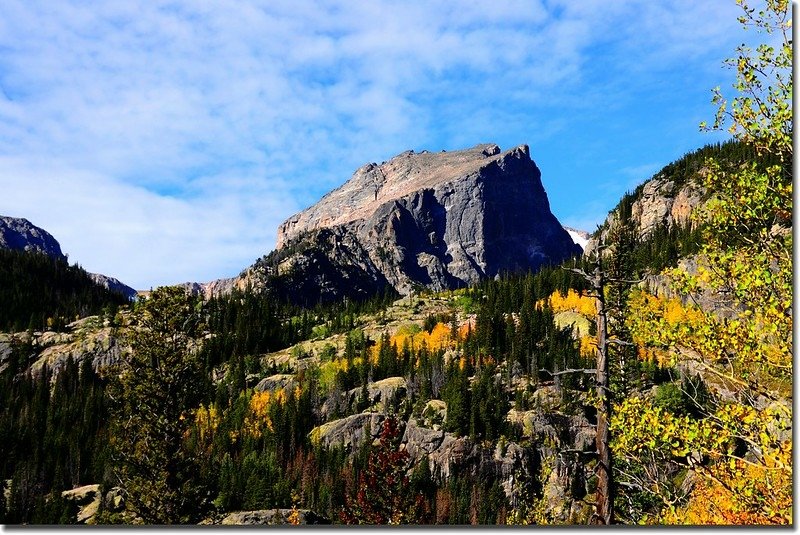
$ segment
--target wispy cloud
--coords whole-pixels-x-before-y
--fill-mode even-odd
[[[652,92],[675,110],[694,122],[697,105],[684,99],[679,78],[696,75],[704,83],[723,50],[729,50],[736,25],[733,2],[554,1],[460,2],[224,1],[216,2],[116,1],[100,3],[6,0],[0,20],[0,214],[25,216],[53,232],[73,259],[139,287],[233,274],[273,247],[277,223],[342,182],[363,162],[384,160],[407,148],[452,149],[490,141],[506,146],[530,141],[545,160],[574,159],[574,152],[593,145],[584,160],[600,161],[638,121],[656,122],[644,109]],[[642,166],[664,156],[644,153],[638,148],[595,170],[607,180],[620,168]],[[585,184],[579,197],[553,189],[549,194],[556,213],[577,219],[577,205],[594,198]],[[557,178],[556,182],[585,180],[589,163]]]

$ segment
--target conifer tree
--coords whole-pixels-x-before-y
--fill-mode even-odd
[[[130,335],[131,353],[124,358],[110,387],[113,404],[112,439],[115,479],[127,494],[126,505],[136,522],[155,524],[189,523],[198,520],[202,514],[205,500],[195,473],[192,456],[183,440],[192,420],[192,411],[198,406],[201,386],[200,365],[193,345],[195,336],[201,332],[202,325],[198,301],[190,297],[180,288],[158,288],[135,312]]]

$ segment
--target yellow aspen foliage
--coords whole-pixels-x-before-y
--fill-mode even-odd
[[[400,352],[404,346],[418,350],[424,343],[430,350],[447,349],[454,349],[457,345],[466,335],[468,331],[467,321],[459,328],[457,337],[453,338],[451,329],[449,325],[439,321],[434,327],[430,333],[423,330],[417,330],[404,326],[397,330],[389,339],[389,344],[396,346]],[[373,364],[377,364],[379,355],[382,347],[382,341],[380,341],[370,348],[370,359]]]
[[[581,356],[586,357],[593,357],[596,355],[597,343],[596,337],[592,336],[583,336],[580,340],[580,352]]]
[[[270,407],[275,404],[283,404],[286,400],[286,395],[283,389],[272,392],[269,391],[255,392],[250,399],[248,408],[248,412],[243,423],[243,431],[255,438],[259,438],[263,433],[265,429],[273,432],[273,425],[269,413]]]
[[[452,347],[455,342],[452,338],[451,334],[451,330],[449,326],[443,323],[439,322],[433,329],[428,337],[429,338],[428,347],[433,349],[446,348]]]
[[[571,311],[587,317],[594,317],[596,310],[595,299],[583,293],[579,293],[572,289],[569,289],[566,295],[563,295],[557,290],[550,295],[548,299],[548,304],[551,310],[555,313]],[[536,306],[541,309],[544,305],[544,300],[537,302]]]
[[[791,464],[791,441],[785,441],[778,450],[778,458],[767,458],[765,465],[759,465],[735,458],[730,463],[720,463],[702,469],[704,477],[699,478],[688,502],[684,507],[667,510],[662,519],[664,523],[695,525],[783,525],[792,523],[791,471],[781,467]]]
[[[791,453],[793,365],[793,235],[792,231],[793,77],[792,9],[789,0],[767,0],[752,8],[746,0],[736,0],[744,12],[738,21],[766,37],[755,49],[742,44],[725,64],[736,70],[736,97],[729,100],[716,88],[713,101],[718,107],[713,130],[726,130],[767,158],[736,165],[724,160],[706,159],[701,182],[709,197],[693,215],[702,233],[702,249],[694,259],[695,270],[682,266],[662,273],[673,292],[681,294],[683,301],[660,299],[641,290],[631,291],[626,322],[635,342],[646,349],[669,353],[672,364],[689,364],[683,368],[698,376],[709,391],[708,399],[697,405],[697,419],[675,420],[649,402],[627,401],[620,406],[612,424],[618,434],[616,455],[628,465],[621,473],[626,483],[663,500],[665,522],[700,524],[792,524],[792,476]],[[689,466],[698,479],[688,499],[668,485],[676,480],[668,469]],[[682,465],[674,458],[685,450],[691,454]]]
[[[675,415],[639,397],[631,397],[616,406],[611,421],[612,447],[621,475],[629,485],[633,484],[661,500],[664,507],[660,516],[648,521],[672,524],[785,524],[791,522],[792,506],[792,453],[790,407],[774,403],[761,409],[733,402],[717,404],[713,413],[702,419]],[[673,476],[688,467],[697,475],[695,485],[688,496]],[[742,440],[751,447],[751,452],[743,457],[738,454],[738,445]]]
[[[208,407],[201,405],[195,412],[195,425],[198,431],[201,442],[205,442],[206,438],[214,433],[219,425],[220,419],[215,405],[212,404]]]

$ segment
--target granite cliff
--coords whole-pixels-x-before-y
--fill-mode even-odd
[[[380,165],[373,163],[360,167],[346,183],[324,196],[318,203],[286,220],[278,229],[277,249],[243,273],[240,277],[267,276],[272,282],[267,284],[280,294],[288,292],[324,300],[344,295],[358,297],[391,288],[404,295],[421,286],[436,290],[460,287],[507,272],[534,270],[545,264],[556,263],[582,252],[551,212],[538,167],[532,160],[526,144],[504,152],[495,144],[486,144],[463,150],[439,153],[406,151]]]

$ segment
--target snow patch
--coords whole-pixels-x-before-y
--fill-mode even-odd
[[[579,245],[584,251],[588,242],[588,238],[583,235],[578,231],[571,229],[565,229],[568,233],[575,244]]]

